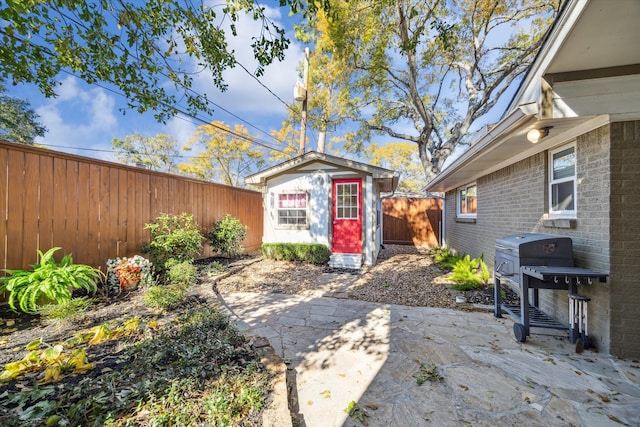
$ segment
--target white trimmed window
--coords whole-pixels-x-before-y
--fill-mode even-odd
[[[308,226],[308,194],[305,192],[296,192],[294,193],[286,193],[278,194],[277,205],[277,222],[279,226],[285,226],[304,227]]]
[[[473,183],[457,189],[457,216],[464,218],[476,218],[477,200],[477,188],[476,183]]]
[[[549,215],[553,217],[575,218],[577,202],[576,148],[575,143],[568,146],[564,146],[549,153],[549,169],[550,173],[549,182]]]

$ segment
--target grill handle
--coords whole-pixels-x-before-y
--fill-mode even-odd
[[[505,262],[507,261],[503,261],[495,268],[495,272],[501,276],[509,277],[515,275],[515,273],[505,273],[500,271],[500,268],[507,263]]]

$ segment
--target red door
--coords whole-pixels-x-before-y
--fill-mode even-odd
[[[362,183],[361,179],[338,179],[333,181],[333,193],[332,216],[333,229],[332,238],[332,253],[358,254],[362,253]]]

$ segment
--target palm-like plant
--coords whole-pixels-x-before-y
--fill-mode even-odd
[[[54,247],[43,253],[38,249],[40,262],[32,265],[34,271],[16,270],[3,270],[10,275],[0,278],[0,291],[9,291],[8,305],[14,310],[20,310],[26,313],[33,314],[38,313],[38,300],[43,296],[57,303],[71,300],[73,289],[82,289],[94,293],[97,289],[97,283],[101,280],[103,275],[99,270],[87,265],[79,264],[74,264],[71,254],[66,254],[58,264],[52,255],[62,248]]]

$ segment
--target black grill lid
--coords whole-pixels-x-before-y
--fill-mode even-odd
[[[522,249],[533,245],[534,246],[539,247],[547,243],[553,243],[562,244],[566,252],[566,248],[572,253],[572,243],[571,238],[554,235],[535,233],[521,233],[507,236],[496,239],[495,243],[497,248],[502,249],[509,249],[518,252]]]

